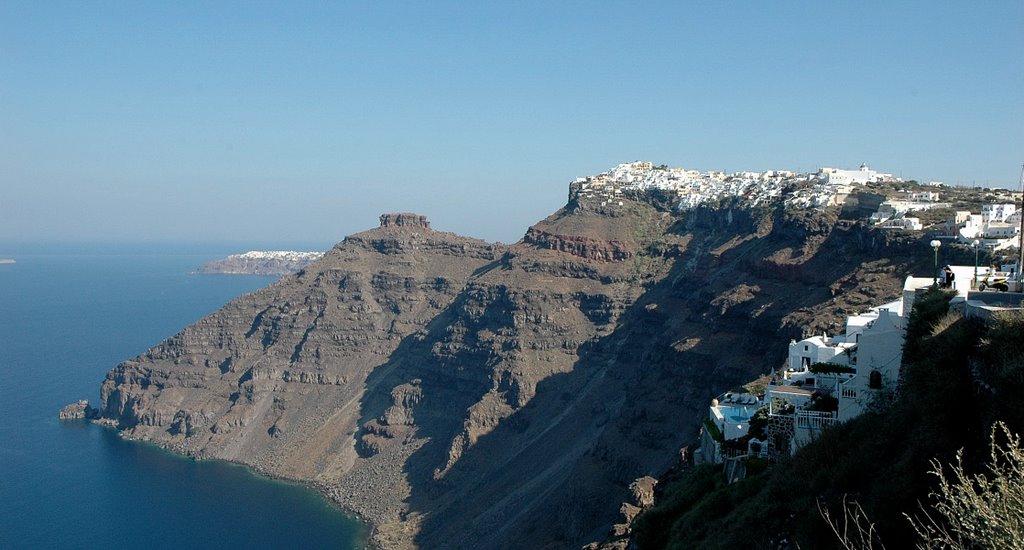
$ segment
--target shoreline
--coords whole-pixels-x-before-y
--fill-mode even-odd
[[[88,423],[113,431],[120,439],[134,443],[149,445],[182,459],[187,459],[198,462],[219,462],[244,468],[249,471],[252,475],[274,481],[299,485],[317,494],[330,506],[351,520],[361,525],[364,531],[364,535],[360,541],[362,550],[383,550],[381,546],[375,543],[373,538],[377,530],[377,524],[364,514],[348,507],[333,497],[330,486],[322,482],[291,478],[271,472],[256,465],[232,460],[199,456],[178,451],[171,446],[159,442],[129,437],[115,426],[105,422],[99,419],[83,419]]]

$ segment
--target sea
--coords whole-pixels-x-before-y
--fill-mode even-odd
[[[82,421],[58,421],[60,407],[83,398],[99,406],[99,389],[106,372],[122,360],[130,359],[215,310],[233,298],[271,284],[275,277],[196,275],[190,272],[206,261],[247,250],[225,245],[0,245],[0,258],[14,258],[15,264],[0,264],[0,548],[305,548],[357,549],[365,546],[367,527],[347,516],[307,486],[260,477],[244,467],[220,461],[196,461],[167,452],[151,444],[122,440],[114,430]]]

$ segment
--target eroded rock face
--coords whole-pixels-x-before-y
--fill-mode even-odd
[[[628,488],[635,479],[662,472],[693,437],[711,396],[781,363],[787,341],[806,318],[841,308],[843,297],[831,289],[872,280],[872,290],[860,290],[863,300],[896,296],[910,259],[862,262],[873,245],[862,227],[838,229],[818,217],[787,219],[772,211],[736,213],[730,222],[702,210],[680,217],[651,204],[627,199],[618,210],[570,205],[535,225],[521,243],[506,247],[432,230],[422,215],[384,214],[379,228],[348,237],[303,271],[236,300],[143,354],[112,369],[102,387],[103,417],[130,437],[151,440],[185,454],[238,461],[275,475],[309,481],[347,508],[375,522],[375,542],[388,548],[471,548],[573,547],[601,537],[616,520],[621,502],[636,502]]]
[[[99,411],[91,407],[88,400],[82,400],[67,405],[60,410],[58,416],[59,420],[80,420],[97,418],[99,415]]]
[[[390,213],[380,215],[380,227],[384,228],[395,227],[412,227],[430,230],[429,222],[425,216],[409,213]]]
[[[571,236],[551,234],[531,228],[527,233],[524,240],[541,248],[560,251],[591,260],[614,261],[622,261],[630,258],[636,254],[627,244],[619,241],[605,241],[583,236]]]

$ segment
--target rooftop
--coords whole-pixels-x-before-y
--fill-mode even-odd
[[[771,392],[776,393],[790,394],[797,395],[809,396],[813,394],[815,390],[809,390],[801,387],[795,386],[785,385],[783,386],[775,386],[771,388]]]

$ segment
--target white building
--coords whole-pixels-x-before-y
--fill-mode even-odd
[[[897,179],[890,174],[880,173],[870,169],[866,164],[862,164],[858,170],[846,170],[834,168],[824,167],[819,170],[819,177],[823,178],[826,183],[831,184],[839,184],[866,183]]]
[[[920,219],[916,217],[901,216],[896,218],[886,220],[876,225],[882,229],[888,229],[912,231],[919,231],[923,229],[923,224],[921,224]]]
[[[1002,222],[991,222],[985,225],[984,231],[981,237],[988,239],[1004,239],[1016,237],[1019,233],[1019,225]]]
[[[920,230],[921,228],[918,218],[907,218],[906,213],[948,206],[944,203],[903,200],[887,200],[880,204],[878,211],[869,216],[869,222],[875,225],[884,225],[884,227],[913,230]],[[895,221],[901,219],[914,221]]]
[[[919,192],[912,192],[908,194],[908,200],[912,201],[931,202],[937,202],[940,200],[938,192],[930,191],[923,191]]]
[[[899,376],[906,321],[917,290],[932,285],[932,279],[908,278],[905,284],[903,298],[848,318],[845,333],[831,338],[817,336],[790,343],[790,353],[781,386],[770,385],[765,399],[769,406],[782,400],[790,403],[794,410],[775,415],[778,425],[789,426],[790,436],[782,437],[777,433],[768,435],[768,445],[773,456],[790,454],[814,438],[822,429],[862,414],[872,401],[894,390]],[[833,399],[834,410],[821,405],[825,399]]]
[[[818,363],[829,363],[839,365],[849,365],[849,352],[856,344],[847,341],[845,336],[829,338],[825,335],[806,338],[798,342],[792,340],[789,346],[789,354],[785,379],[796,381],[807,377],[811,366]]]
[[[1007,218],[1013,214],[1016,210],[1015,204],[1009,203],[1004,203],[1000,204],[988,204],[982,206],[982,217],[984,223],[997,222],[1005,222]]]
[[[902,349],[905,332],[905,318],[902,314],[903,305],[902,300],[876,308],[872,312],[872,318],[863,328],[855,354],[856,374],[851,378],[841,383],[839,391],[838,421],[845,421],[860,415],[873,399],[877,399],[882,391],[892,392],[896,388],[902,357]]]

